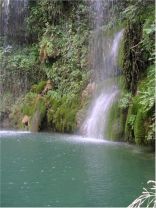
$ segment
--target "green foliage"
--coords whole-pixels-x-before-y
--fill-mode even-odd
[[[126,19],[135,20],[136,16],[136,13],[139,11],[136,5],[129,5],[122,13],[122,17]]]
[[[27,93],[25,97],[21,99],[23,100],[19,101],[21,102],[19,106],[19,109],[23,115],[23,116],[25,115],[32,116],[35,110],[35,104],[37,96],[36,93],[28,92],[30,93]],[[17,105],[18,107],[18,102]]]
[[[45,99],[43,97],[39,97],[39,98],[36,103],[35,110],[36,111],[37,109],[40,113],[41,115],[41,119],[42,121],[45,116],[46,110],[46,106]]]
[[[155,141],[155,118],[153,118],[152,124],[148,126],[148,131],[146,137],[147,142],[150,142],[148,143]]]
[[[134,97],[132,100],[132,101],[129,106],[126,120],[125,127],[125,140],[130,142],[134,142],[134,127],[137,113],[139,108],[138,105],[138,101],[137,97]]]
[[[27,19],[29,36],[29,43],[34,43],[31,45],[24,45],[20,47],[14,46],[5,54],[3,47],[0,47],[0,59],[3,60],[2,66],[5,72],[2,77],[4,82],[8,78],[16,77],[16,79],[7,81],[7,88],[9,92],[16,87],[14,91],[18,92],[20,88],[23,95],[19,102],[18,101],[12,109],[11,117],[15,120],[14,125],[19,126],[24,115],[30,116],[31,122],[35,129],[40,129],[40,126],[48,127],[54,130],[70,132],[74,130],[76,126],[76,114],[80,107],[80,102],[78,99],[87,82],[88,82],[89,74],[87,70],[88,37],[89,33],[87,11],[87,4],[83,1],[67,1],[61,0],[57,1],[45,0],[39,0],[37,1],[29,1],[29,14]],[[47,78],[51,80],[53,84],[53,89],[41,97],[39,95],[45,87],[45,82],[40,80],[47,80]],[[21,96],[16,93],[16,97]],[[35,126],[35,121],[39,124]],[[41,122],[44,120],[45,125]],[[23,86],[25,82],[27,86]],[[21,83],[23,88],[21,90]],[[30,90],[26,95],[25,93]],[[16,115],[18,115],[16,120]]]
[[[134,130],[134,126],[136,117],[136,115],[131,114],[128,119],[127,123],[130,127],[133,131]]]
[[[124,22],[125,27],[123,45],[120,52],[119,59],[120,64],[123,68],[123,70],[125,77],[127,89],[131,91],[134,96],[135,93],[137,88],[137,84],[140,79],[141,79],[147,68],[147,67],[153,63],[154,53],[154,34],[155,30],[154,25],[154,12],[155,14],[154,2],[150,1],[150,2],[143,1],[145,2],[139,1],[131,1],[128,6],[122,13],[122,15],[125,21]]]
[[[15,127],[22,128],[22,120],[25,115],[29,116],[30,120],[30,126],[29,126],[32,131],[39,131],[42,126],[41,127],[42,122],[45,118],[46,114],[46,102],[45,98],[40,96],[35,93],[31,92],[30,92],[25,95],[25,96],[20,98],[12,108],[10,116],[12,123]]]
[[[38,80],[43,78],[45,77],[45,73],[43,71],[41,67],[38,63],[38,52],[37,47],[38,46],[34,45],[32,46],[22,47],[18,47],[18,48],[15,46],[12,48],[6,53],[4,48],[1,49],[0,54],[0,58],[1,64],[0,69],[1,75],[0,79],[0,83],[5,86],[4,92],[8,91],[17,97],[22,94],[19,93],[21,90],[23,94],[26,90],[30,89],[30,86]]]
[[[132,123],[129,123],[130,118],[131,114],[129,109],[128,113],[125,127],[125,141],[132,142],[134,142],[134,133],[133,128],[134,124],[133,122],[133,127],[132,125],[131,127]]]
[[[126,1],[128,2],[125,6],[127,7],[122,11],[121,12],[122,20],[134,22],[138,21],[138,20],[142,22],[143,20],[143,23],[146,18],[147,18],[150,13],[151,15],[151,10],[153,13],[154,5],[154,1],[149,1],[135,0]]]
[[[28,115],[28,116],[32,115],[32,114],[34,111],[34,106],[33,108],[34,103],[35,102],[33,102],[36,95],[37,94],[32,93],[28,93],[24,98],[24,96],[20,97],[16,100],[15,104],[11,106],[10,110],[11,112],[9,116],[12,126],[12,127],[17,128],[23,128],[22,121],[22,120],[24,116],[24,115]]]
[[[148,111],[149,111],[154,107],[155,101],[155,66],[154,65],[150,66],[147,70],[147,78],[146,78],[141,82],[138,93],[139,93],[139,103],[142,107],[143,110],[147,112]]]
[[[149,59],[151,62],[154,62],[155,58],[155,52],[154,54],[155,48],[155,30],[156,32],[155,27],[155,11],[154,6],[153,8],[149,13],[149,15],[145,18],[147,18],[144,23],[143,28],[143,37],[142,44],[143,48],[147,51],[145,52],[148,53]]]
[[[71,19],[75,18],[78,14],[82,19],[86,13],[86,9],[85,4],[83,1],[79,0],[72,1],[64,0],[55,1],[47,0],[37,0],[39,1],[30,2],[30,14],[27,20],[28,24],[28,29],[32,40],[34,40],[38,39],[43,35],[45,28],[46,24],[53,25],[59,25],[61,26],[67,22]],[[84,18],[84,22],[86,21]]]
[[[54,26],[47,26],[46,32],[44,33],[42,41],[41,40],[40,45],[41,49],[46,44],[47,63],[44,67],[46,73],[48,78],[54,81],[56,89],[57,87],[62,94],[69,92],[78,93],[82,88],[87,79],[88,79],[86,70],[87,66],[87,62],[86,58],[87,54],[86,42],[88,33],[86,29],[82,29],[83,31],[83,36],[73,31],[73,26],[71,22],[66,25],[66,31],[62,31],[63,29],[57,26],[53,27]]]
[[[46,81],[40,81],[39,83],[32,86],[31,89],[32,92],[35,93],[39,94],[43,91],[46,84]]]
[[[130,100],[122,94],[121,101],[121,108],[126,109],[129,105],[127,116],[125,128],[125,134],[126,140],[141,144],[149,143],[148,138],[151,138],[150,141],[154,139],[154,129],[153,127],[154,123],[152,118],[154,117],[155,92],[154,85],[155,80],[154,57],[154,36],[155,32],[154,21],[154,16],[155,10],[154,5],[154,1],[138,1],[132,0],[128,5],[126,9],[121,13],[124,20],[125,29],[123,43],[120,50],[119,57],[119,64],[123,69],[124,77],[125,75],[126,86],[128,90],[132,96]]]
[[[30,116],[32,126],[36,124],[35,129],[49,128],[55,131],[64,132],[73,132],[76,128],[76,116],[78,112],[82,111],[82,113],[89,101],[88,97],[83,105],[79,98],[89,79],[91,73],[87,70],[88,64],[88,40],[89,36],[88,15],[88,4],[84,1],[78,0],[74,1],[62,0],[57,1],[45,0],[39,0],[37,1],[29,1],[29,7],[30,11],[28,17],[29,42],[34,43],[31,45],[24,45],[20,47],[14,46],[6,51],[0,41],[0,53],[1,71],[0,84],[5,84],[6,88],[5,90],[7,99],[9,100],[8,105],[12,105],[11,95],[20,90],[20,92],[17,96],[23,95],[12,109],[11,116],[16,126],[20,126],[24,115]],[[141,144],[154,139],[154,123],[153,119],[154,97],[154,60],[154,8],[153,3],[139,0],[129,0],[119,1],[110,10],[111,21],[103,25],[102,29],[107,35],[111,35],[124,26],[124,37],[119,51],[118,62],[119,67],[122,68],[128,92],[124,90],[125,83],[119,83],[120,87],[123,92],[118,103],[111,108],[108,128],[110,133],[109,138],[116,139],[123,137],[123,132],[126,113],[127,117],[125,127],[125,140]],[[37,95],[42,92],[45,86],[46,82],[40,80],[46,80],[49,79],[54,83],[53,89],[43,96]],[[9,110],[9,106],[5,105],[6,101],[5,96],[0,105]],[[111,2],[105,1],[105,6],[109,8]],[[26,95],[25,92],[31,90]],[[144,126],[144,132],[141,130]]]
[[[16,69],[27,69],[35,63],[36,63],[37,57],[38,57],[38,53],[36,45],[31,46],[33,47],[17,48],[15,45],[14,48],[11,48],[10,51],[5,52],[5,49],[2,48],[3,51],[1,55],[4,61],[3,64],[6,65],[7,63],[5,61],[6,59],[9,60],[9,61],[8,65],[10,65]]]
[[[132,101],[128,110],[127,119],[126,118],[125,132],[126,140],[134,142],[138,144],[145,144],[149,143],[153,141],[155,132],[154,125],[154,119],[151,119],[151,117],[154,117],[154,92],[151,96],[147,97],[148,93],[148,87],[146,86],[154,87],[154,85],[152,86],[150,82],[150,86],[148,82],[148,81],[153,79],[155,79],[147,76],[140,84],[138,87],[141,92],[142,92],[141,94],[139,90],[136,96],[132,96]]]
[[[125,91],[123,95],[121,95],[121,99],[119,101],[119,107],[122,109],[126,109],[130,106],[129,105],[131,99],[131,95],[132,97],[131,93],[125,93]]]

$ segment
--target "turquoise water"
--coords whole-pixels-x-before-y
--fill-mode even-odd
[[[143,151],[135,147],[120,143],[112,143],[96,140],[86,139],[78,136],[64,135],[48,133],[44,133],[28,134],[11,132],[10,134],[6,133],[0,134],[1,150],[1,206],[9,207],[10,206],[27,207],[68,206],[80,206],[123,207],[127,206],[142,192],[142,188],[145,187],[148,180],[154,179],[154,155]]]

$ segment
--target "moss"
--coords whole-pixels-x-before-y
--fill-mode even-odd
[[[56,124],[56,129],[61,132],[73,132],[75,128],[75,123],[76,125],[75,121],[76,111],[72,109],[71,111],[71,109],[66,107],[65,109],[64,106],[61,106],[58,110],[55,115],[56,115],[57,119],[56,122],[55,126]]]
[[[20,100],[21,104],[20,107],[18,103],[17,102],[17,106],[19,106],[19,110],[20,108],[22,114],[25,115],[32,116],[33,112],[34,114],[35,107],[35,103],[37,96],[35,93],[30,92],[28,93],[27,93],[25,97],[22,99],[21,98],[21,102]]]
[[[54,131],[61,132],[69,132],[67,133],[73,132],[76,128],[76,117],[77,113],[80,108],[80,103],[77,96],[68,95],[64,95],[64,96],[57,99],[57,95],[55,98],[54,95],[54,94],[50,96],[50,102],[48,103],[47,116],[47,122],[48,127]]]
[[[125,140],[131,142],[133,142],[139,144],[144,144],[149,142],[147,141],[146,140],[146,135],[148,135],[148,131],[150,123],[150,120],[151,114],[149,114],[149,112],[144,111],[142,105],[140,105],[139,100],[139,95],[137,95],[132,98],[132,101],[129,107],[126,121],[125,130]]]
[[[136,144],[144,144],[145,137],[145,133],[144,120],[143,113],[140,109],[137,114],[134,126],[134,132],[135,140]]]
[[[105,129],[107,129],[106,133],[106,137],[108,138],[112,138],[112,126],[115,114],[114,115],[115,109],[115,104],[113,104],[110,110],[108,119],[107,128]]]
[[[115,102],[112,106],[110,110],[108,119],[106,135],[107,138],[113,140],[118,140],[118,141],[123,139],[124,127],[125,119],[124,112],[121,111],[118,106],[118,102]]]

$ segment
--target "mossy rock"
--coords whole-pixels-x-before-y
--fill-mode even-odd
[[[132,117],[135,118],[133,117],[137,115],[134,113],[134,107],[132,103],[128,109],[127,118],[126,117],[125,132],[125,141],[132,142],[134,142],[134,122],[132,118]]]
[[[109,139],[114,140],[118,140],[118,141],[123,139],[124,128],[125,118],[124,111],[123,113],[121,109],[119,109],[118,105],[118,101],[116,101],[112,106],[109,111],[108,121],[106,129],[106,137]]]
[[[145,134],[144,119],[143,112],[140,110],[139,110],[136,117],[134,128],[134,132],[135,140],[136,144],[144,144],[145,142]]]

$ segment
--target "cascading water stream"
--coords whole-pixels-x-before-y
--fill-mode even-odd
[[[113,92],[104,92],[99,95],[95,101],[92,110],[91,108],[91,113],[88,117],[85,123],[85,124],[84,128],[88,137],[100,138],[101,140],[103,137],[104,134],[105,136],[105,129],[107,122],[109,111],[109,109],[112,103],[113,103],[118,91],[116,90]]]
[[[91,7],[94,13],[93,20],[94,31],[93,31],[91,40],[90,41],[90,54],[91,60],[90,67],[93,72],[94,70],[94,79],[99,89],[97,94],[95,94],[94,98],[88,112],[88,116],[84,122],[81,129],[84,134],[89,137],[101,139],[106,138],[106,133],[107,123],[109,115],[109,111],[112,105],[115,101],[119,92],[117,85],[114,78],[118,75],[119,71],[117,64],[117,57],[120,41],[122,37],[123,30],[115,34],[114,38],[109,37],[104,35],[103,28],[102,29],[103,24],[107,24],[103,21],[107,21],[109,17],[104,12],[104,5],[103,1],[96,0],[92,2]],[[106,2],[109,3],[109,1]]]

